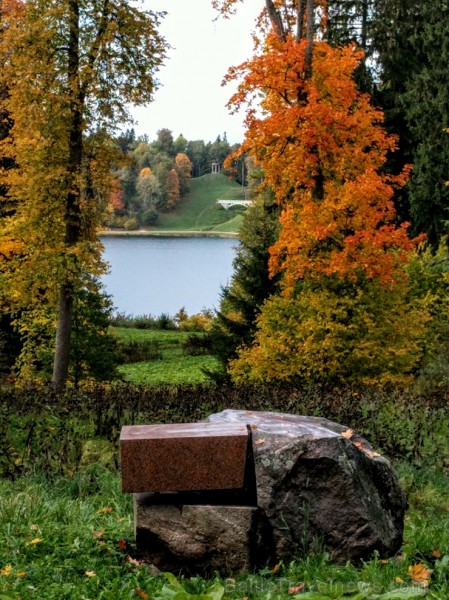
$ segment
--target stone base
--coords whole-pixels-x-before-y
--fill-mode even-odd
[[[200,574],[208,575],[218,571],[223,576],[242,571],[249,571],[265,564],[269,558],[260,546],[260,520],[257,507],[241,506],[178,505],[155,504],[153,494],[134,494],[135,535],[137,548],[147,561],[166,571],[181,571],[187,575]]]

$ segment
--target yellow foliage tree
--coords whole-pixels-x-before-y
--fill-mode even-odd
[[[111,138],[117,124],[128,120],[127,106],[131,103],[145,103],[151,101],[154,88],[154,74],[164,57],[166,44],[157,32],[160,14],[139,10],[132,2],[116,0],[22,0],[20,19],[5,17],[0,44],[0,57],[4,68],[0,74],[0,83],[6,86],[9,94],[5,104],[13,122],[11,136],[1,142],[0,153],[15,159],[18,168],[2,172],[0,176],[15,204],[15,214],[3,219],[0,235],[22,243],[25,249],[18,259],[10,262],[2,280],[3,290],[13,296],[18,310],[29,312],[44,305],[48,307],[46,327],[52,327],[56,320],[53,383],[56,390],[62,390],[67,379],[70,345],[70,336],[74,297],[88,273],[95,276],[103,272],[97,226],[110,194],[110,168],[113,157]],[[28,327],[25,319],[22,324],[25,334]]]

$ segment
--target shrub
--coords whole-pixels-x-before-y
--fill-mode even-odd
[[[81,391],[69,390],[62,396],[57,396],[48,388],[24,389],[0,388],[0,475],[13,477],[23,472],[38,468],[48,473],[68,473],[79,465],[87,441],[100,438],[107,439],[115,450],[115,463],[118,464],[118,439],[121,427],[126,424],[197,422],[212,413],[228,408],[252,410],[266,410],[325,417],[354,429],[363,435],[378,449],[393,459],[408,459],[418,466],[437,464],[443,468],[449,468],[449,422],[446,417],[449,400],[449,394],[421,396],[405,390],[369,388],[358,390],[347,388],[324,389],[316,386],[300,387],[290,383],[252,386],[218,385],[188,385],[148,387],[119,384],[104,386],[95,383]]]
[[[182,331],[208,331],[211,329],[214,316],[212,310],[205,309],[200,313],[189,316],[183,306],[175,316],[174,320],[178,328]]]
[[[136,218],[130,218],[125,221],[123,225],[125,230],[127,231],[131,231],[138,230],[139,226]]]
[[[182,347],[184,353],[190,355],[195,356],[208,354],[212,354],[212,340],[209,336],[205,335],[198,335],[192,334],[188,336],[187,340],[183,342]]]
[[[155,225],[157,223],[159,215],[157,211],[153,208],[151,208],[141,213],[140,217],[140,221],[142,225],[147,226]]]
[[[160,343],[156,340],[148,340],[139,342],[135,341],[125,342],[118,342],[117,346],[120,362],[124,364],[147,361],[158,360],[162,359],[162,353],[160,349]]]

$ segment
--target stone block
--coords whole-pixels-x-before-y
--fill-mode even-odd
[[[123,426],[120,439],[122,482],[122,491],[135,493],[150,492],[173,492],[195,490],[218,490],[243,489],[245,479],[245,466],[249,441],[248,429],[244,423],[202,423],[188,424]]]
[[[170,505],[153,505],[152,495],[142,494],[134,494],[135,533],[137,546],[143,554],[146,561],[153,564],[163,571],[180,571],[184,574],[194,574],[200,572],[205,575],[213,575],[216,570],[224,576],[239,572],[252,570],[259,555],[255,550],[254,536],[257,508],[245,506]]]

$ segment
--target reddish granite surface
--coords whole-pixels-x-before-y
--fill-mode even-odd
[[[246,425],[241,423],[195,423],[193,424],[123,426],[120,438],[122,483],[122,491],[135,493],[148,492],[170,492],[196,490],[238,489],[243,487],[248,441],[248,431]]]

